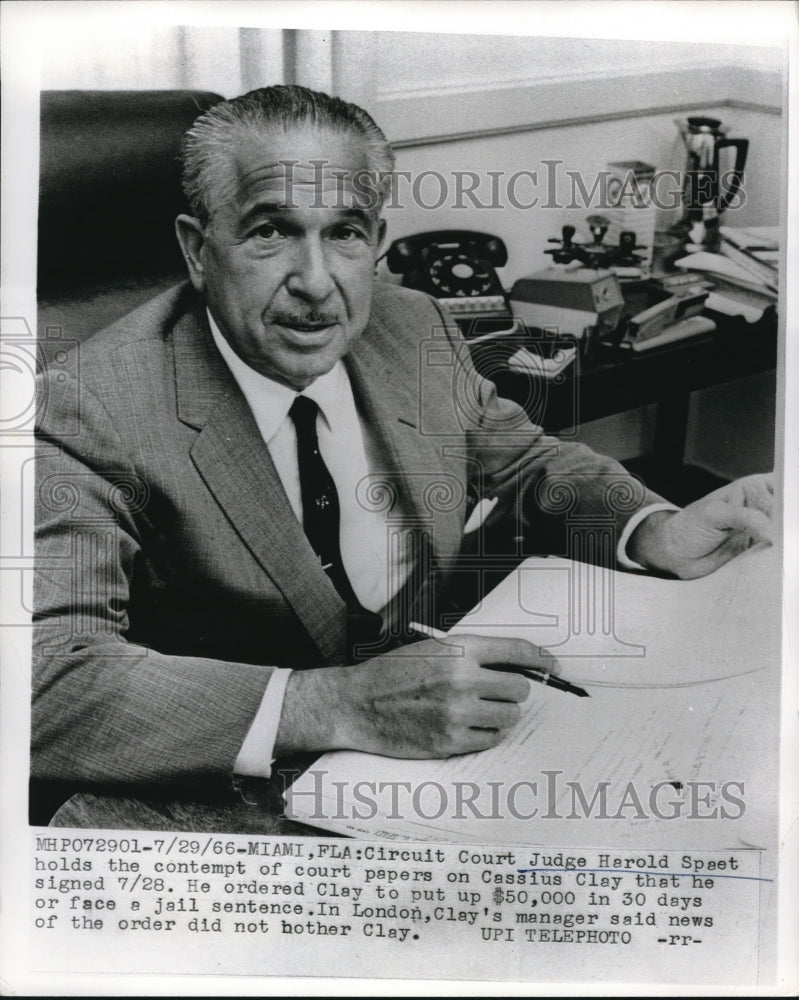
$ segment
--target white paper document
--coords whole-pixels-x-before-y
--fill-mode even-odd
[[[585,688],[589,698],[533,683],[521,722],[498,748],[443,760],[401,760],[354,752],[328,753],[313,765],[287,793],[287,813],[310,824],[355,836],[471,843],[673,846],[683,843],[718,848],[760,847],[772,841],[776,791],[776,702],[779,679],[779,564],[777,551],[759,547],[740,556],[714,574],[697,581],[663,580],[556,559],[528,559],[450,633],[447,642],[461,633],[521,636],[557,655],[562,677]]]

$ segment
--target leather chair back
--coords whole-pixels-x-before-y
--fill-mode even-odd
[[[40,337],[44,326],[60,327],[66,337],[81,340],[184,277],[186,272],[174,233],[174,218],[186,208],[180,185],[179,149],[182,136],[200,113],[223,99],[217,94],[195,91],[44,91],[41,96],[40,188],[38,243],[38,288]]]

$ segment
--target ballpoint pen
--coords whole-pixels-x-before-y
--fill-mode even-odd
[[[589,692],[583,688],[575,685],[542,667],[529,667],[507,663],[492,663],[490,664],[483,664],[483,668],[500,672],[509,672],[521,674],[531,680],[562,691],[574,694],[579,697],[590,697]],[[413,631],[431,638],[444,639],[457,639],[457,634],[451,635],[440,630],[420,623],[411,622],[408,627]]]

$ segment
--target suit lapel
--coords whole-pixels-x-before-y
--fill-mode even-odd
[[[367,423],[373,428],[388,458],[387,467],[398,474],[398,485],[406,513],[416,525],[430,527],[431,556],[455,553],[460,544],[465,496],[461,496],[465,486],[451,470],[459,464],[448,462],[440,435],[426,435],[421,428],[420,378],[417,373],[408,370],[408,357],[420,357],[416,346],[410,352],[398,350],[396,331],[388,330],[374,315],[367,330],[346,359],[356,396],[361,402]]]
[[[174,346],[179,419],[200,431],[191,451],[192,461],[232,525],[293,609],[327,661],[339,661],[344,650],[345,634],[344,605],[320,565],[288,501],[271,458],[245,400],[214,345],[203,309],[193,315],[185,315],[174,328]]]

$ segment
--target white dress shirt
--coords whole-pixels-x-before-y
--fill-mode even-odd
[[[392,532],[400,531],[400,546],[394,546],[391,573],[388,568],[389,540],[384,510],[372,510],[358,501],[358,486],[372,480],[373,470],[380,468],[378,443],[367,424],[359,417],[345,365],[340,360],[330,372],[318,378],[301,393],[314,400],[319,408],[317,431],[320,451],[336,486],[340,507],[340,551],[352,588],[365,609],[381,613],[406,581],[411,569],[409,544],[402,545],[401,510],[392,509]],[[296,432],[289,411],[297,393],[252,369],[232,350],[209,312],[208,317],[214,342],[244,395],[272,459],[295,515],[302,523],[302,504],[296,448]],[[290,668],[276,668],[271,675],[259,707],[235,763],[234,774],[244,777],[270,777],[274,749]],[[634,515],[625,526],[617,547],[618,562],[627,568],[643,568],[626,557],[626,544],[638,524],[649,514],[661,509],[678,510],[671,504],[659,504],[646,507]],[[487,512],[493,507],[488,497]]]

